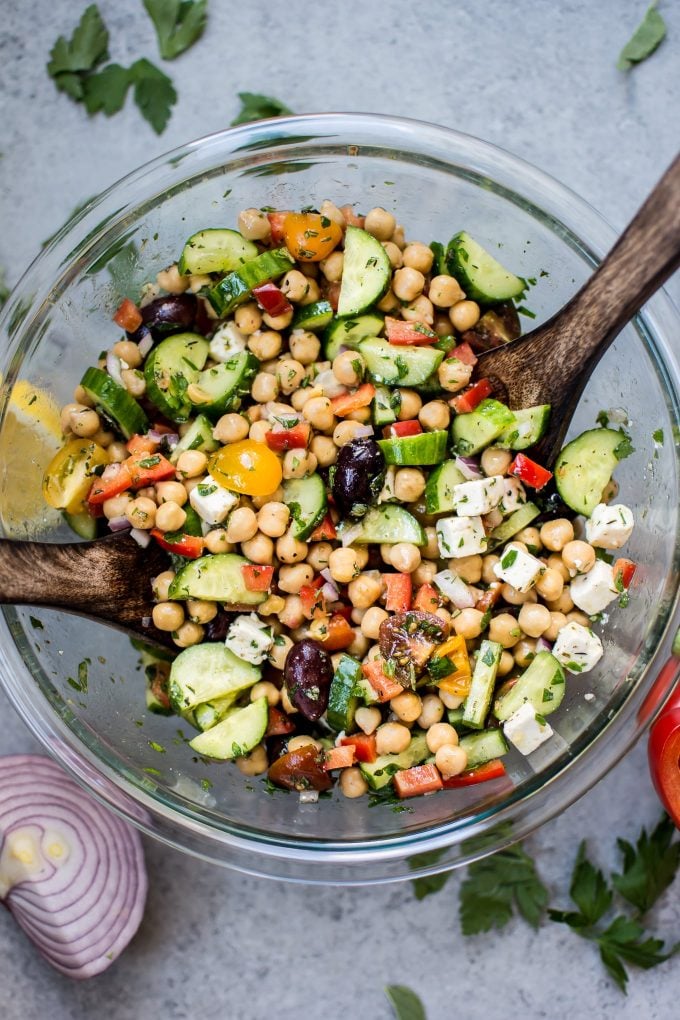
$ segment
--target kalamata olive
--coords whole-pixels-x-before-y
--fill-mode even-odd
[[[143,323],[134,331],[126,331],[126,337],[127,339],[139,344],[145,337],[151,335],[151,329]]]
[[[324,753],[310,743],[287,753],[275,760],[269,768],[268,777],[272,783],[285,788],[300,791],[312,789],[324,792],[332,787],[332,780],[328,772],[323,769]]]
[[[170,334],[189,330],[192,326],[196,317],[198,301],[195,295],[187,293],[168,295],[157,298],[141,308],[141,312],[144,324],[148,326],[155,338],[159,338]]]
[[[293,646],[287,654],[284,669],[284,680],[290,700],[303,716],[311,721],[318,720],[327,707],[330,684],[333,676],[333,668],[330,656],[316,641],[304,639]]]
[[[449,628],[447,624],[436,615],[424,611],[410,610],[392,615],[381,624],[379,634],[379,644],[382,657],[393,665],[395,680],[405,686],[413,688],[417,677],[424,671],[427,662],[435,648],[447,638]]]
[[[217,615],[205,625],[205,638],[209,641],[224,641],[233,618],[233,614],[228,614],[219,609]]]
[[[343,516],[361,517],[366,513],[370,506],[377,498],[383,486],[386,468],[384,456],[376,441],[370,438],[360,438],[351,441],[340,449],[333,476],[332,491],[335,504]]]

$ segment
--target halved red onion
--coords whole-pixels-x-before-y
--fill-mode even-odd
[[[139,341],[138,346],[140,354],[144,359],[149,354],[153,346],[154,340],[153,336],[150,331]]]
[[[120,358],[115,355],[112,351],[108,351],[106,357],[106,369],[108,373],[114,381],[124,388],[126,388],[122,378],[122,367]]]
[[[476,599],[475,592],[460,577],[450,570],[446,569],[434,575],[433,582],[442,594],[447,597],[456,608],[460,609],[471,608],[475,606]]]
[[[143,915],[147,890],[147,879],[140,834],[89,796],[50,759],[29,754],[0,758],[0,899],[49,963],[68,976],[80,979],[100,974],[119,956],[137,931]]]
[[[474,457],[467,457],[456,455],[455,460],[455,464],[467,480],[476,480],[484,477],[478,459]]]
[[[112,532],[118,532],[131,529],[132,526],[126,516],[118,516],[109,519],[108,526]]]
[[[321,589],[322,597],[329,603],[337,601],[339,597],[339,592],[333,581],[327,581]]]
[[[371,425],[365,424],[359,424],[357,428],[354,431],[354,438],[370,437],[374,435],[374,429]]]
[[[538,637],[536,644],[536,652],[546,651],[551,652],[554,644],[543,637]]]
[[[131,528],[129,534],[141,548],[146,548],[149,544],[151,540],[151,536],[149,532],[143,529]]]
[[[150,429],[146,434],[148,438],[160,445],[165,445],[172,451],[179,441],[179,435],[175,433],[160,432],[154,429]]]

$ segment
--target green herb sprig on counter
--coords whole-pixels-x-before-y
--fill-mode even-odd
[[[427,1020],[425,1010],[419,997],[408,987],[401,985],[389,985],[385,987],[385,992],[393,1008],[396,1020]]]
[[[144,6],[156,29],[160,55],[164,60],[173,60],[193,45],[202,36],[207,20],[207,0],[143,0]]]
[[[654,1],[647,10],[642,21],[620,53],[617,64],[618,69],[624,71],[631,69],[634,65],[643,61],[653,54],[666,36],[667,30],[663,17],[658,13],[656,0]]]
[[[10,287],[6,284],[6,272],[4,268],[0,267],[0,309],[2,308],[9,298],[11,291]]]
[[[288,115],[294,113],[285,104],[275,98],[259,94],[255,94],[248,92],[238,92],[242,107],[236,118],[231,123],[231,127],[263,119],[271,118]]]

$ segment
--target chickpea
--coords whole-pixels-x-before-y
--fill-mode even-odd
[[[326,432],[332,429],[335,423],[335,417],[330,399],[325,396],[317,396],[307,400],[303,406],[302,411],[304,417],[315,430],[319,432]]]
[[[241,548],[243,555],[256,564],[263,565],[271,565],[274,555],[274,544],[271,538],[258,531],[254,536],[241,542]],[[229,535],[227,531],[227,540],[229,540]]]
[[[566,614],[567,622],[573,622],[590,629],[591,625],[591,622],[588,616],[584,613],[578,610],[571,610]]]
[[[377,641],[379,638],[380,625],[390,616],[387,612],[378,606],[372,606],[366,610],[361,622],[360,628],[363,635],[371,640]]]
[[[176,263],[157,273],[156,278],[156,282],[159,287],[169,293],[174,294],[184,293],[189,285],[189,280],[180,274]]]
[[[291,358],[285,358],[279,362],[276,375],[276,378],[282,392],[289,394],[298,389],[305,375],[305,367],[298,361]]]
[[[604,503],[609,503],[618,495],[619,489],[619,484],[613,479],[611,479],[604,488],[601,497],[600,501]]]
[[[241,506],[233,510],[228,519],[226,530],[226,537],[229,542],[234,544],[242,542],[246,542],[253,538],[258,533],[258,519],[253,510],[246,506]]]
[[[213,430],[213,437],[219,442],[224,445],[245,439],[249,433],[249,423],[245,417],[236,413],[228,413],[219,418]]]
[[[427,297],[423,293],[413,301],[402,307],[402,316],[404,320],[423,323],[428,326],[432,326],[434,322],[434,307]]]
[[[260,329],[262,321],[262,314],[259,308],[255,302],[249,302],[236,308],[234,315],[234,320],[236,325],[240,332],[246,335],[251,335]]]
[[[278,397],[280,386],[278,376],[272,374],[267,372],[259,372],[255,377],[251,385],[251,394],[254,400],[260,403],[266,403],[274,400]],[[254,422],[255,426],[261,423]]]
[[[361,564],[360,557],[357,555],[358,551],[350,547],[334,549],[329,558],[329,569],[333,580],[345,584],[350,582],[360,574],[361,570]]]
[[[465,296],[457,281],[453,277],[445,275],[439,275],[432,278],[428,291],[428,296],[430,300],[437,308],[448,309],[455,304],[463,300]],[[451,325],[447,322],[447,328]]]
[[[181,648],[187,648],[200,643],[204,637],[204,629],[200,624],[190,621],[186,621],[173,632],[173,638],[174,644]]]
[[[327,568],[330,554],[334,548],[329,542],[318,542],[309,545],[306,560],[317,572]]]
[[[307,293],[308,282],[307,278],[299,270],[295,269],[285,274],[280,284],[280,288],[283,294],[292,302],[298,303]]]
[[[122,340],[113,345],[112,352],[123,361],[125,362],[125,367],[133,369],[138,368],[141,364],[143,359],[137,344],[129,340]]]
[[[156,511],[155,523],[157,528],[164,532],[168,532],[179,531],[185,523],[187,515],[185,511],[176,503],[169,501],[162,504]]]
[[[449,746],[453,747],[458,745],[459,739],[457,732],[454,727],[447,723],[437,722],[430,726],[426,734],[426,741],[428,749],[432,754],[436,754],[441,747]]]
[[[406,750],[410,743],[411,737],[411,733],[408,728],[400,723],[392,722],[387,722],[378,727],[376,731],[376,750],[378,755],[389,754],[399,754]]]
[[[124,492],[118,496],[112,497],[104,502],[102,506],[104,515],[108,520],[126,515],[128,508],[133,498],[129,492]]]
[[[501,644],[503,648],[510,648],[515,646],[522,636],[522,632],[517,620],[513,616],[508,613],[501,613],[491,618],[489,629],[489,639]]]
[[[330,219],[339,226],[344,229],[346,222],[343,212],[334,203],[327,199],[325,199],[322,203],[319,211],[321,215]]]
[[[435,765],[445,779],[461,773],[467,768],[467,754],[465,750],[458,746],[453,747],[445,745],[436,752],[435,759]]]
[[[347,415],[348,420],[362,424],[371,421],[371,412],[369,407],[364,407],[356,410]]]
[[[282,349],[282,338],[281,333],[273,329],[267,330],[258,330],[249,335],[247,345],[250,351],[262,362],[266,362],[276,358],[280,353]]]
[[[308,563],[302,563],[294,565],[279,567],[278,586],[280,590],[288,594],[299,594],[301,588],[305,585],[309,585],[313,579],[314,573],[313,569]]]
[[[143,396],[146,390],[146,382],[142,373],[136,369],[123,369],[121,373],[121,377],[128,393],[134,397],[139,397]]]
[[[444,711],[444,705],[440,697],[436,694],[427,694],[422,699],[421,713],[417,720],[417,725],[423,729],[428,731],[434,725],[439,723],[443,717]]]
[[[290,515],[290,511],[287,505],[281,502],[274,501],[266,503],[258,512],[256,519],[259,530],[266,536],[272,538],[279,538],[285,533],[288,523]]]
[[[74,388],[74,399],[75,403],[84,407],[94,407],[94,402],[87,393],[83,387],[79,384]]]
[[[412,268],[404,267],[395,271],[392,282],[392,288],[395,295],[400,301],[406,302],[410,302],[416,299],[423,291],[425,283],[425,278],[422,272]]]
[[[292,449],[285,452],[282,467],[284,479],[301,478],[313,473],[317,466],[317,461],[314,454],[304,449]]]
[[[300,300],[299,304],[304,307],[315,303],[319,301],[321,297],[321,291],[319,285],[315,279],[309,277],[309,275],[312,270],[311,267],[315,264],[308,263],[306,268],[303,270],[308,277],[308,287],[306,295]],[[314,272],[316,272],[316,266],[314,266]]]
[[[424,528],[426,544],[420,548],[422,557],[431,560],[435,560],[439,558],[440,554],[437,533],[435,527],[428,525]]]
[[[348,654],[359,660],[363,659],[369,647],[369,641],[363,634],[359,628],[354,628],[354,637],[347,649]]]
[[[293,331],[289,338],[289,345],[291,354],[301,365],[310,365],[315,363],[319,360],[320,346],[320,341],[313,333],[299,329]]]
[[[422,407],[422,400],[420,396],[416,391],[409,389],[399,389],[400,399],[400,407],[397,416],[400,421],[409,420],[413,419],[417,417]]]
[[[166,632],[174,632],[178,630],[184,622],[184,609],[178,602],[161,602],[153,607],[152,614],[153,622],[157,629]]]
[[[304,620],[304,616],[301,599],[295,594],[286,595],[285,605],[279,616],[279,622],[290,630],[293,630],[301,625]]]
[[[238,216],[237,224],[239,231],[246,240],[256,241],[268,241],[271,236],[271,227],[267,215],[262,211],[256,208],[251,207],[241,211]]]
[[[202,288],[211,286],[212,282],[210,275],[206,274],[193,274],[189,276],[189,284],[188,291],[196,295]]]
[[[348,589],[348,596],[353,606],[358,609],[366,610],[376,602],[383,592],[383,584],[380,575],[376,570],[371,572],[363,573],[349,582]]]
[[[474,608],[467,608],[460,611],[453,619],[453,627],[457,635],[471,641],[482,633],[482,622],[484,614],[481,611]]]
[[[465,696],[455,695],[451,694],[443,690],[439,690],[439,697],[446,708],[453,710],[459,708],[465,700]]]
[[[402,225],[397,224],[390,239],[394,243],[402,250],[405,248],[406,244],[404,230]]]
[[[108,452],[110,463],[122,463],[129,455],[126,446],[120,442],[114,441],[108,447]],[[94,436],[95,442],[98,441],[96,435]],[[100,441],[99,445],[103,445]]]
[[[143,530],[149,530],[154,527],[157,507],[153,500],[143,496],[139,496],[128,504],[125,514],[132,527]]]
[[[344,254],[340,251],[333,251],[326,259],[322,260],[319,264],[322,273],[326,280],[331,283],[341,281],[344,263]]]
[[[553,601],[561,596],[564,586],[564,581],[562,575],[555,569],[548,567],[538,578],[535,584],[535,590],[545,601]]]
[[[453,618],[452,613],[445,608],[441,607],[435,610],[434,615],[438,616],[444,623],[450,627]]]
[[[390,239],[396,227],[396,221],[394,216],[381,207],[375,207],[368,212],[365,218],[364,229],[369,233],[381,241],[386,241]]]
[[[515,664],[524,669],[531,663],[536,654],[536,641],[533,639],[521,639],[514,647],[513,651]]]
[[[479,306],[476,302],[469,300],[463,300],[455,303],[449,310],[449,317],[454,328],[459,332],[464,332],[474,328],[480,317],[480,310]]]
[[[355,721],[357,725],[365,734],[369,735],[375,731],[381,722],[382,716],[380,710],[375,707],[367,707],[361,706],[356,710],[355,717]]]
[[[77,437],[88,438],[94,436],[100,429],[101,424],[99,416],[95,410],[86,407],[82,407],[72,412],[70,416],[70,429]]]
[[[324,467],[328,467],[336,462],[338,454],[338,449],[330,436],[315,435],[310,444],[310,449],[312,453],[316,458],[319,466]]]
[[[273,616],[278,617],[278,615],[285,606],[285,599],[278,595],[270,595],[264,602],[257,606],[256,611],[260,616]]]
[[[383,560],[387,565],[392,565],[392,561],[391,559],[393,546],[390,544],[380,544],[380,553]]]
[[[271,429],[270,423],[265,419],[261,419],[251,424],[249,431],[249,438],[257,442],[266,443],[266,435]]]
[[[434,256],[432,250],[426,245],[420,242],[410,242],[403,250],[403,262],[405,266],[416,270],[425,275],[429,273],[432,267]]]
[[[562,551],[568,543],[572,542],[574,538],[574,529],[572,523],[567,519],[563,518],[559,518],[545,522],[540,529],[540,538],[543,545],[546,549],[556,552]]]
[[[189,620],[194,623],[203,625],[211,621],[217,615],[218,609],[217,605],[213,602],[202,600],[191,599],[186,602],[185,607]]]
[[[176,575],[172,570],[166,570],[152,579],[152,592],[155,600],[159,602],[164,602],[168,601],[169,588]]]
[[[482,581],[486,584],[498,583],[498,579],[494,571],[495,566],[500,562],[500,558],[493,554],[486,554],[482,560]],[[457,561],[452,561],[454,564],[453,570]]]
[[[529,602],[537,602],[537,597],[536,592],[531,589],[525,592],[522,592],[506,582],[502,584],[501,592],[503,600],[510,605],[519,606]]]
[[[250,751],[248,755],[238,756],[235,760],[236,766],[243,775],[251,777],[263,774],[267,771],[269,764],[266,748],[260,743]]]
[[[391,563],[398,572],[405,573],[411,573],[418,567],[421,561],[421,555],[420,550],[416,545],[406,542],[400,542],[392,546],[391,557]]]
[[[547,601],[548,608],[553,612],[560,612],[565,614],[571,611],[574,607],[574,603],[571,597],[569,587],[565,586],[562,592],[558,598],[552,601]]]
[[[440,384],[445,391],[454,393],[464,388],[468,383],[471,377],[473,367],[466,364],[456,357],[450,357],[441,363],[438,369],[438,376]]]
[[[594,548],[584,541],[574,540],[567,543],[562,550],[562,559],[569,572],[570,576],[574,576],[578,573],[586,573],[590,571],[595,563],[596,557]]]
[[[502,677],[507,675],[514,669],[515,661],[512,653],[506,650],[503,650],[500,657],[498,668],[498,676]]]
[[[332,363],[332,370],[335,377],[340,384],[350,387],[355,387],[359,385],[363,378],[365,369],[365,362],[361,354],[355,351],[348,350],[342,352],[336,356]]]
[[[432,584],[434,576],[438,571],[438,564],[429,560],[422,560],[421,563],[412,574],[413,583],[418,586],[425,584]]]
[[[418,418],[424,430],[440,430],[448,428],[450,421],[450,410],[447,404],[442,400],[433,400],[423,405],[418,414]]]
[[[177,460],[176,467],[177,473],[185,478],[193,478],[204,475],[207,469],[207,456],[203,451],[195,450],[185,450]]]
[[[388,256],[392,268],[397,269],[403,267],[403,258],[401,249],[391,241],[383,241],[382,245]]]
[[[276,557],[283,563],[292,563],[304,561],[307,555],[307,544],[294,538],[289,529],[276,541]]]
[[[336,426],[333,432],[333,442],[337,447],[341,447],[352,441],[356,436],[357,431],[360,427],[359,423],[352,421],[345,420],[339,422]]]
[[[425,490],[425,479],[423,473],[416,468],[405,467],[400,469],[396,472],[394,484],[394,493],[398,500],[405,503],[410,503],[418,500]]]
[[[344,769],[340,772],[339,781],[339,786],[342,793],[346,798],[353,799],[360,797],[368,792],[368,784],[359,767],[353,766]]]
[[[433,325],[433,329],[439,338],[449,337],[451,334],[452,327],[447,315],[444,315],[441,311],[438,315],[436,311]]]
[[[491,446],[484,450],[481,456],[481,463],[482,469],[487,476],[498,475],[505,475],[512,461],[512,452]]]
[[[539,529],[535,527],[530,526],[521,530],[515,537],[515,541],[523,543],[527,548],[529,552],[535,555],[542,550],[542,544]]]
[[[232,551],[233,545],[229,543],[227,538],[226,529],[218,527],[212,529],[205,535],[204,544],[208,552],[216,554],[220,553],[224,553]]]
[[[279,635],[276,640],[268,655],[268,660],[277,670],[283,670],[288,653],[293,646],[293,641],[286,635]],[[281,693],[281,703],[286,712],[290,714],[296,711],[288,699],[287,694],[284,688]]]
[[[459,558],[455,560],[455,573],[468,584],[477,584],[482,580],[483,561],[481,556],[477,554]]]
[[[392,290],[389,290],[377,304],[377,309],[387,314],[391,314],[399,310],[401,306],[401,302],[400,301]]]
[[[538,638],[550,627],[551,621],[550,612],[545,605],[535,604],[526,604],[521,607],[518,617],[518,623],[523,632],[532,638]]]
[[[420,696],[414,692],[410,691],[405,691],[390,700],[390,708],[400,721],[409,724],[414,724],[421,714],[422,710],[422,700]]]

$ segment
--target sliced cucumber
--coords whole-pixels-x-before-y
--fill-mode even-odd
[[[208,554],[184,565],[175,576],[170,586],[168,595],[169,599],[200,599],[223,602],[235,605],[256,605],[267,599],[267,593],[247,590],[244,582],[242,568],[251,562],[244,557],[232,553]]]
[[[589,518],[597,504],[601,502],[602,493],[619,461],[630,452],[630,443],[625,433],[606,428],[597,428],[583,433],[564,447],[557,459],[554,473],[557,490],[563,501],[574,511]]]
[[[401,396],[398,389],[391,390],[384,386],[378,386],[375,393],[372,404],[372,412],[373,422],[376,427],[383,427],[395,422],[401,405]]]
[[[192,406],[186,395],[187,387],[191,384],[195,384],[206,362],[209,351],[209,343],[203,336],[193,333],[180,333],[166,338],[153,350],[146,360],[144,371],[148,397],[161,413],[174,422],[183,422],[188,420],[192,412]]]
[[[292,516],[292,536],[301,541],[305,541],[317,525],[321,523],[327,511],[327,498],[325,484],[320,475],[313,474],[301,479],[290,479],[284,482],[283,491],[283,500],[289,508]]]
[[[549,421],[551,407],[550,403],[513,411],[516,420],[502,432],[495,441],[494,445],[500,448],[521,451],[535,444],[541,439],[545,432]]]
[[[203,533],[202,526],[202,519],[191,505],[188,503],[183,506],[186,515],[184,523],[181,529],[182,533],[196,537],[200,537]]]
[[[76,535],[86,540],[94,540],[97,536],[97,521],[89,512],[85,511],[77,513],[69,513],[63,509],[62,516],[65,522]]]
[[[483,639],[480,646],[472,678],[470,689],[464,704],[462,723],[469,728],[479,730],[483,728],[489,711],[494,689],[498,667],[503,648],[500,643]]]
[[[189,746],[200,755],[220,760],[227,760],[246,755],[258,745],[266,732],[268,721],[268,704],[266,696],[253,702],[246,707],[235,712],[192,740]]]
[[[291,268],[296,263],[285,247],[263,252],[230,273],[207,293],[207,297],[217,314],[222,318],[226,316],[247,299],[254,288],[280,276]]]
[[[217,698],[207,702],[195,706],[191,713],[191,721],[200,731],[205,731],[211,728],[231,713],[238,710],[234,708],[234,695],[228,695],[223,698]]]
[[[196,385],[208,399],[201,399],[200,403],[194,403],[194,407],[198,407],[203,414],[215,421],[225,413],[238,410],[241,404],[242,398],[250,392],[250,384],[259,367],[259,361],[248,350],[232,356],[228,361],[216,364],[204,370],[199,374]]]
[[[333,318],[333,308],[327,300],[321,300],[306,306],[299,307],[295,313],[291,325],[290,329],[303,329],[314,332],[322,330],[330,324]]]
[[[172,452],[169,459],[175,465],[182,453],[188,450],[197,450],[207,453],[217,450],[220,444],[213,438],[213,425],[205,415],[198,414]]]
[[[451,275],[448,268],[446,257],[446,248],[442,243],[434,241],[430,243],[430,248],[434,256],[434,261],[432,271],[432,275]]]
[[[565,673],[559,661],[548,651],[538,652],[525,671],[508,691],[497,698],[493,709],[495,717],[503,722],[516,712],[526,701],[530,702],[536,713],[545,716],[554,711],[561,703],[565,690]]]
[[[467,754],[467,769],[476,768],[488,762],[501,757],[508,753],[509,747],[501,729],[487,729],[479,732],[466,735],[460,738],[459,745]]]
[[[328,705],[326,718],[330,727],[337,732],[350,732],[354,727],[354,718],[359,699],[356,693],[358,682],[362,679],[361,663],[347,654],[342,653],[330,687]]]
[[[430,754],[426,741],[425,734],[421,732],[413,732],[409,746],[406,750],[398,754],[388,754],[379,756],[374,763],[360,763],[360,769],[369,786],[373,790],[380,790],[389,783],[395,771],[407,769],[423,762]]]
[[[463,474],[457,466],[454,460],[448,460],[439,466],[428,478],[425,490],[426,511],[429,515],[454,510],[453,487],[466,481]]]
[[[388,289],[391,276],[391,265],[388,255],[381,243],[369,233],[357,227],[347,226],[345,238],[343,270],[337,311],[340,316],[355,315],[365,311],[380,300]]]
[[[178,266],[179,274],[199,275],[215,273],[226,273],[238,269],[243,263],[253,259],[258,255],[258,248],[253,242],[246,239],[236,230],[224,228],[207,228],[192,235],[185,243]]]
[[[92,367],[86,370],[80,383],[97,408],[101,408],[106,416],[116,423],[127,440],[134,434],[141,434],[147,431],[149,423],[146,415],[139,404],[125,389],[103,370]]]
[[[384,325],[384,318],[376,312],[369,312],[361,315],[340,317],[333,319],[323,334],[324,355],[326,360],[333,361],[342,348],[357,349],[359,342],[364,338],[376,336],[380,333]]]
[[[484,399],[474,411],[455,416],[452,426],[452,440],[455,452],[463,456],[473,456],[494,442],[503,431],[515,421],[514,413],[505,405],[494,399]]]
[[[386,504],[378,507],[371,508],[358,524],[343,522],[339,529],[341,534],[350,528],[357,531],[357,536],[351,544],[394,544],[402,542],[408,542],[418,545],[425,545],[427,541],[423,528],[414,516],[402,507],[397,505]]]
[[[205,642],[182,650],[172,663],[168,685],[169,698],[174,709],[179,712],[191,709],[200,704],[218,699],[230,697],[234,700],[243,691],[254,685],[261,678],[261,669],[239,658],[221,642]]]
[[[529,502],[521,506],[491,532],[488,538],[487,550],[491,550],[505,543],[513,536],[528,526],[541,512],[538,506],[533,503]]]
[[[464,707],[465,706],[461,705],[457,708],[447,710],[447,721],[453,726],[457,733],[461,735],[469,732],[468,727],[463,723]]]
[[[430,465],[439,464],[445,458],[448,438],[448,430],[437,430],[404,437],[393,437],[377,441],[382,451],[387,465]]]
[[[467,298],[486,304],[490,304],[518,297],[524,292],[526,286],[525,281],[511,273],[504,267],[464,230],[454,236],[447,247],[446,259],[450,274],[456,278],[465,292]]]
[[[444,352],[428,347],[396,347],[383,338],[365,338],[359,343],[358,348],[366,363],[370,376],[374,382],[395,386],[412,387],[425,383],[437,369],[444,357]]]

